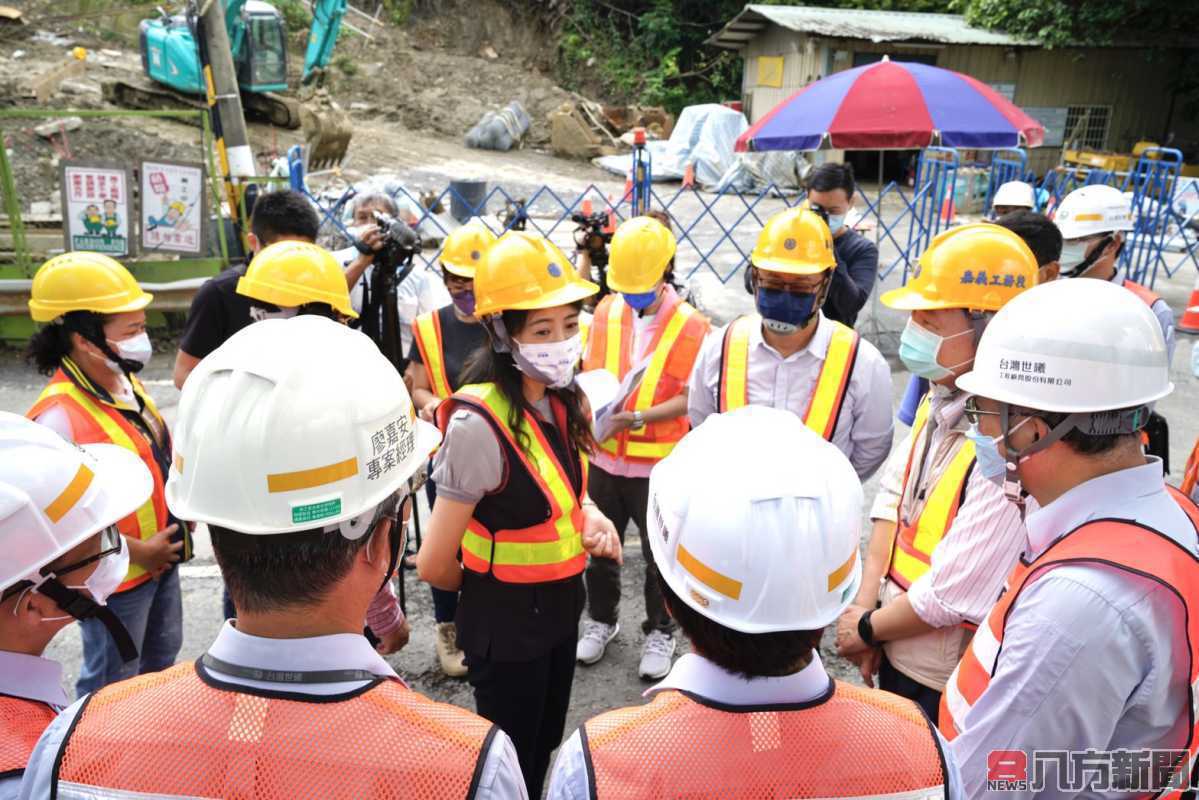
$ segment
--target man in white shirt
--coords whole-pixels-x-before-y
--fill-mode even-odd
[[[817,655],[822,629],[836,619],[860,583],[859,538],[863,490],[851,465],[840,451],[807,428],[795,415],[782,410],[752,406],[713,417],[687,435],[650,473],[650,537],[667,607],[695,650],[677,661],[666,679],[646,693],[653,698],[647,705],[608,712],[590,720],[561,747],[547,795],[553,800],[701,797],[960,797],[956,764],[918,706],[911,701],[832,680]],[[712,468],[716,464],[737,464],[736,470]]]
[[[836,266],[832,235],[823,219],[804,205],[777,214],[767,222],[750,257],[749,284],[759,314],[739,318],[706,339],[689,382],[688,412],[694,428],[711,415],[751,404],[789,410],[847,455],[860,478],[867,479],[885,460],[891,448],[893,430],[890,368],[878,349],[848,327],[826,317],[820,310],[828,295]]]
[[[456,707],[432,702],[410,691],[360,634],[370,600],[393,575],[406,538],[403,526],[427,458],[441,437],[434,427],[417,419],[401,377],[366,336],[319,316],[264,320],[242,330],[200,364],[185,385],[176,426],[177,445],[166,498],[179,517],[208,524],[215,554],[238,612],[199,661],[95,692],[69,708],[42,736],[21,786],[23,798],[121,796],[213,797],[267,794],[279,797],[402,798],[418,784],[432,797],[525,798],[524,783],[510,740],[487,721]]]
[[[1027,514],[1028,543],[1024,557],[1007,581],[1007,589],[977,633],[946,688],[939,724],[962,764],[966,794],[980,796],[994,778],[1028,780],[1005,797],[1102,797],[1157,796],[1177,766],[1180,786],[1188,785],[1196,742],[1193,713],[1199,656],[1193,625],[1199,610],[1199,508],[1165,483],[1160,459],[1145,456],[1139,434],[1154,402],[1170,393],[1166,343],[1150,308],[1123,288],[1101,281],[1057,281],[1033,289],[1004,306],[983,336],[973,370],[959,379],[959,386],[975,395],[966,413],[979,431],[976,442],[979,471],[1002,484],[1009,499],[1019,504],[1029,494],[1040,508]],[[1144,769],[1119,767],[1144,762]]]
[[[981,334],[998,309],[1036,283],[1039,265],[1020,236],[998,225],[983,223],[953,228],[934,239],[907,285],[883,294],[883,304],[912,312],[901,338],[899,355],[913,375],[931,381],[933,389],[919,408],[911,432],[889,460],[871,514],[874,524],[861,590],[838,624],[839,653],[858,662],[864,679],[872,685],[877,670],[880,688],[916,701],[935,720],[944,686],[970,639],[970,629],[987,615],[1022,547],[1026,535],[1017,509],[1005,500],[1002,490],[979,474],[963,416],[966,395],[955,382],[971,366]]]
[[[30,755],[39,736],[69,701],[62,685],[62,665],[41,656],[45,648],[58,632],[79,618],[101,618],[126,653],[134,646],[128,634],[103,603],[125,576],[129,553],[114,523],[142,505],[154,489],[150,472],[135,454],[115,445],[91,444],[76,448],[43,426],[14,414],[0,411],[0,550],[5,556],[0,561],[0,721],[0,800],[15,798]]]

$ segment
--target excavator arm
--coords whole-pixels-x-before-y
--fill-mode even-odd
[[[302,80],[303,84],[308,85],[322,69],[328,66],[332,56],[346,9],[347,0],[312,0],[313,21],[308,36]],[[226,0],[232,4],[240,0]]]

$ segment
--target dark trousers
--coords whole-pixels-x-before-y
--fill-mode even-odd
[[[674,628],[674,622],[666,612],[658,581],[658,572],[653,560],[646,523],[649,479],[615,476],[593,465],[590,470],[588,493],[601,512],[613,522],[623,546],[627,527],[630,520],[636,524],[639,532],[642,555],[645,562],[644,596],[647,619],[642,623],[643,633],[656,629],[670,634]],[[592,557],[585,573],[590,617],[596,621],[611,625],[616,625],[621,595],[621,566],[612,559]]]
[[[896,694],[916,702],[933,723],[937,722],[942,693],[926,686],[916,681],[899,671],[892,665],[884,654],[880,662],[878,678],[880,689]]]
[[[472,654],[468,656],[468,679],[474,690],[477,713],[503,730],[513,740],[530,798],[540,799],[551,754],[562,741],[574,674],[576,643],[572,636],[543,655],[530,661],[512,662],[491,661]]]

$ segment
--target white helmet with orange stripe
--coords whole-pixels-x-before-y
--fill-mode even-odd
[[[151,473],[136,454],[114,444],[72,445],[50,429],[16,414],[0,412],[0,569],[0,602],[32,590],[53,599],[63,611],[79,619],[96,617],[110,630],[125,660],[137,654],[126,630],[104,604],[124,577],[128,566],[128,550],[115,524],[144,504],[154,490]]]
[[[246,534],[280,534],[313,530],[339,531],[348,539],[357,539],[369,531],[376,510],[407,489],[441,439],[437,428],[418,419],[401,375],[367,335],[314,314],[291,318],[264,320],[244,328],[201,362],[184,387],[174,430],[174,458],[166,488],[167,505],[179,519],[202,522]]]
[[[655,466],[650,476],[648,526],[654,560],[671,591],[696,612],[732,630],[747,633],[818,630],[834,622],[856,594],[862,579],[859,552],[863,491],[855,471],[840,450],[813,432],[793,413],[766,407],[748,406],[732,412],[712,416],[686,436],[665,459]]]

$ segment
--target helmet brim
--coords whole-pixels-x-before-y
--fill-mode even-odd
[[[475,279],[476,267],[464,267],[449,261],[443,260],[439,263],[444,271],[459,277],[472,280]]]
[[[951,303],[946,301],[929,299],[925,296],[910,286],[901,286],[883,293],[880,297],[880,302],[890,308],[903,311],[926,310],[934,310],[950,308],[961,308],[960,304]]]
[[[147,308],[153,300],[153,294],[143,292],[140,296],[124,303],[105,308],[88,307],[74,303],[49,303],[42,301],[30,300],[28,304],[31,318],[36,322],[50,322],[74,311],[90,311],[95,313],[108,315],[138,311]]]
[[[1094,402],[1058,403],[1025,396],[1005,385],[999,385],[991,379],[972,370],[956,378],[956,385],[958,389],[972,395],[1015,406],[1053,413],[1093,413],[1117,410]],[[1169,381],[1163,390],[1150,392],[1122,403],[1119,408],[1130,408],[1154,402],[1161,399],[1174,391],[1174,384]]]
[[[508,310],[533,310],[551,308],[575,303],[599,293],[600,287],[592,282],[581,279],[534,299],[513,303],[500,308],[482,307],[476,307],[476,316],[484,316]]]
[[[791,261],[758,257],[751,257],[751,264],[757,268],[773,272],[796,275],[816,275],[835,269],[835,261],[830,265],[802,264]]]

